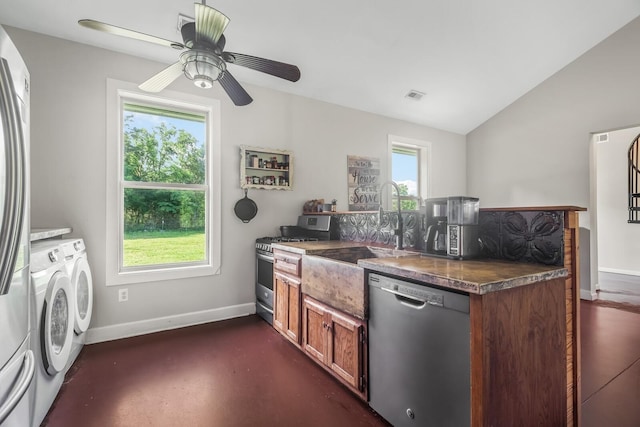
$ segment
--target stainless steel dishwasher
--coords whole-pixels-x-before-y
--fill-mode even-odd
[[[450,426],[457,427],[470,425],[470,337],[469,296],[425,285],[417,284],[371,273],[369,279],[369,382],[370,406],[396,427],[410,426],[419,427],[435,426],[439,427]]]

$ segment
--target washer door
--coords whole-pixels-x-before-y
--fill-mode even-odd
[[[46,360],[42,357],[47,371],[51,376],[56,374],[64,369],[69,359],[71,349],[73,333],[72,325],[73,321],[72,300],[70,299],[72,294],[71,282],[69,276],[61,272],[56,272],[50,281],[46,291],[43,309],[42,339],[43,345],[43,353],[46,354]]]
[[[74,265],[71,282],[72,282],[74,301],[74,330],[77,335],[84,333],[88,328],[91,320],[93,303],[93,290],[92,277],[89,265],[85,257],[79,257]]]

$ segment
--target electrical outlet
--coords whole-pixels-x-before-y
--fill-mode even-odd
[[[128,301],[128,289],[124,288],[126,289],[119,289],[118,294],[118,302],[124,302]]]

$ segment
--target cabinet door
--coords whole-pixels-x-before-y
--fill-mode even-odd
[[[364,388],[362,350],[362,344],[363,322],[354,318],[345,316],[332,310],[328,327],[328,341],[327,364],[333,372],[354,388],[363,391]]]
[[[283,334],[285,334],[288,322],[288,314],[289,300],[288,302],[289,295],[288,284],[283,280],[284,276],[276,273],[274,276],[274,308],[273,325],[276,330]]]
[[[291,340],[297,344],[300,344],[301,331],[300,316],[300,308],[301,304],[300,295],[300,282],[291,278],[287,278],[286,281],[288,285],[287,291],[288,295],[287,301],[288,303],[288,312],[286,334]]]
[[[313,358],[322,364],[326,365],[327,340],[326,333],[328,325],[326,321],[327,312],[325,306],[310,299],[305,297],[303,303],[303,349]]]
[[[275,271],[274,276],[274,317],[273,324],[274,328],[293,342],[298,345],[300,344],[300,334],[301,330],[300,323],[300,281],[296,278],[291,277]]]

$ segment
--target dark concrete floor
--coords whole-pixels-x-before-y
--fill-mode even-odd
[[[50,427],[163,426],[245,426],[249,427],[262,426],[325,426],[329,427],[352,426],[389,426],[382,418],[257,316],[236,319],[85,346],[66,378],[62,390],[43,424]]]
[[[237,319],[86,346],[66,379],[65,384],[44,423],[47,427],[102,426],[279,426],[331,427],[352,426],[389,426],[378,415],[259,318],[251,316]],[[582,301],[581,307],[582,335],[582,427],[639,427],[640,425],[640,314]]]
[[[607,426],[626,427],[640,427],[640,313],[600,305],[596,303],[581,301],[582,394],[582,427],[603,427]]]

